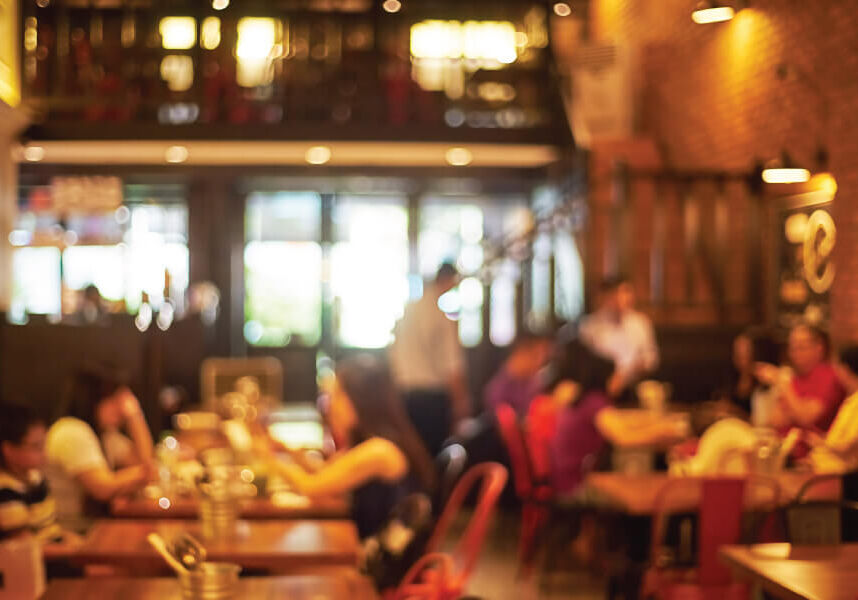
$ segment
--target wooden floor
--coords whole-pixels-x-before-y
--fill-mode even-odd
[[[579,567],[564,568],[555,572],[539,581],[541,577],[534,577],[532,582],[522,583],[516,579],[517,566],[516,553],[517,548],[518,516],[514,511],[507,509],[497,514],[492,530],[483,549],[479,565],[467,589],[467,595],[492,600],[603,600],[605,596],[605,583],[600,575],[587,573]],[[459,531],[464,525],[464,517],[459,525]]]

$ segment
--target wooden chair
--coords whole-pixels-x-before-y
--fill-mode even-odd
[[[718,550],[722,545],[739,543],[741,539],[743,511],[747,509],[766,512],[774,511],[779,503],[780,488],[776,480],[760,477],[738,478],[678,478],[667,483],[658,493],[653,519],[650,558],[651,565],[645,576],[642,598],[652,597],[667,600],[682,599],[743,600],[748,598],[749,589],[746,585],[733,582],[729,570],[718,559]],[[696,550],[697,558],[695,566],[679,565],[675,554],[664,547],[664,537],[669,515],[683,515],[690,518],[689,513],[696,513],[698,519]]]

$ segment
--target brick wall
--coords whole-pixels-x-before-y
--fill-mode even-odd
[[[591,11],[591,35],[597,41],[630,43],[637,53],[640,77],[638,133],[658,146],[665,166],[680,169],[750,169],[755,160],[767,160],[786,148],[797,160],[812,166],[817,146],[824,145],[829,153],[829,169],[840,186],[833,209],[839,232],[834,258],[837,275],[832,293],[833,331],[840,341],[858,341],[858,207],[858,0],[819,0],[811,3],[794,0],[756,0],[727,24],[696,25],[690,18],[694,0],[593,0]],[[728,281],[740,286],[747,280],[747,257],[732,255],[728,262]],[[731,215],[741,214],[741,191],[728,194]],[[776,76],[776,67],[784,62],[793,69],[785,80]],[[736,237],[745,223],[730,221],[730,237]],[[672,234],[682,224],[668,218]],[[761,232],[767,245],[772,232]],[[741,293],[731,287],[727,295]]]

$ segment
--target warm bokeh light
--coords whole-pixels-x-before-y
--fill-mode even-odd
[[[564,17],[571,15],[572,11],[571,7],[567,3],[563,2],[554,3],[553,10],[557,16]]]
[[[161,509],[166,510],[170,508],[171,506],[171,502],[169,498],[165,497],[160,497],[158,501],[158,504]]]
[[[762,178],[764,182],[772,184],[782,184],[803,183],[810,180],[810,173],[807,169],[799,168],[773,167],[765,169],[762,174]]]
[[[39,146],[27,146],[24,150],[23,155],[26,160],[30,162],[38,162],[42,160],[45,155],[45,151],[43,147]]]
[[[216,10],[223,10],[228,7],[230,3],[229,0],[213,0],[212,4],[212,8]]]
[[[504,21],[468,21],[464,23],[457,21],[426,20],[412,25],[410,46],[412,56],[419,59],[462,58],[487,61],[503,64],[515,63],[517,45],[516,30],[512,23]]]
[[[165,160],[169,163],[181,163],[186,161],[189,155],[188,149],[184,146],[174,145],[176,146],[170,146],[165,152]]]
[[[833,198],[837,194],[838,186],[836,180],[830,173],[820,173],[813,176],[811,182],[817,189]]]
[[[395,13],[400,11],[402,5],[399,0],[385,0],[382,6],[385,11],[389,13]]]
[[[319,165],[327,163],[331,157],[331,149],[326,146],[315,146],[308,149],[305,155],[305,160],[310,164]]]
[[[237,60],[237,82],[243,87],[255,87],[272,82],[273,74],[270,65],[277,40],[279,23],[272,18],[254,17],[246,17],[239,20],[237,28],[236,56]]]
[[[219,46],[221,39],[221,25],[219,17],[208,17],[203,20],[201,30],[201,44],[205,50],[214,50]]]
[[[159,30],[162,40],[162,48],[172,50],[184,50],[192,48],[196,41],[196,20],[192,17],[178,16],[162,18],[159,24]]]
[[[692,20],[696,23],[701,24],[705,24],[729,21],[734,17],[735,13],[734,9],[728,6],[718,7],[709,7],[696,10],[692,13]]]
[[[168,55],[163,58],[160,67],[160,74],[162,79],[167,82],[167,86],[170,91],[182,92],[190,89],[193,83],[194,71],[193,58],[186,55]]]
[[[445,155],[445,158],[448,163],[453,166],[465,166],[470,164],[473,159],[473,155],[468,149],[460,147],[449,148]]]

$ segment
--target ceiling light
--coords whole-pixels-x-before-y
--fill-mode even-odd
[[[382,6],[385,11],[389,13],[396,13],[400,11],[402,5],[399,0],[385,0]]]
[[[45,155],[45,151],[43,147],[39,146],[28,146],[23,150],[23,155],[26,161],[33,162],[38,162],[42,160]]]
[[[213,9],[218,10],[223,10],[229,6],[229,0],[213,0],[212,5]]]
[[[331,157],[331,151],[329,147],[325,146],[315,146],[308,149],[305,154],[305,159],[308,164],[319,165],[327,163]]]
[[[170,146],[165,153],[165,160],[169,163],[181,163],[187,161],[189,154],[188,149],[184,146],[180,146]]]
[[[794,163],[785,151],[780,158],[771,161],[767,163],[762,173],[762,178],[764,182],[772,184],[786,184],[803,183],[809,181],[811,176],[810,171]]]
[[[695,23],[704,24],[722,22],[731,20],[735,16],[735,11],[733,7],[720,5],[712,2],[701,2],[692,13],[692,19]]]
[[[557,16],[564,17],[571,15],[572,11],[571,7],[567,3],[563,2],[559,2],[554,4],[553,8],[554,12]]]
[[[192,17],[177,16],[162,18],[159,24],[159,30],[162,40],[162,47],[165,49],[185,50],[193,47],[196,41],[196,20]]]
[[[205,50],[214,50],[219,46],[221,39],[221,25],[219,17],[206,17],[202,23],[200,36],[201,38],[201,44]]]
[[[449,148],[445,155],[445,158],[448,163],[453,166],[465,166],[470,164],[473,159],[473,155],[468,149],[460,147]]]

